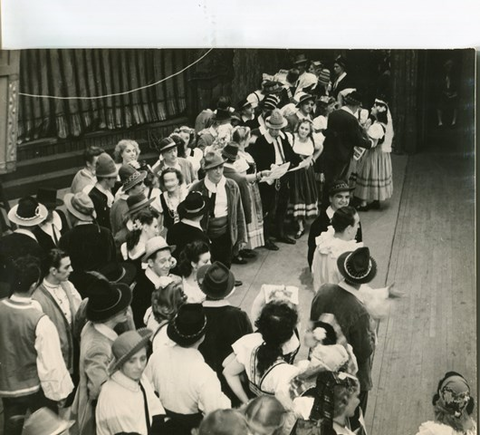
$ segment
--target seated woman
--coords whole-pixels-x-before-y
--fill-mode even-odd
[[[142,210],[135,216],[132,229],[127,235],[125,243],[121,245],[120,250],[124,261],[134,264],[137,270],[137,275],[142,269],[142,257],[145,253],[145,246],[147,241],[159,234],[159,214],[154,208],[147,208]]]
[[[209,246],[205,242],[199,241],[194,241],[193,243],[189,243],[180,254],[178,266],[178,270],[183,278],[183,289],[188,299],[188,303],[202,303],[205,299],[205,295],[201,290],[197,278],[197,272],[200,267],[211,264],[211,258]]]
[[[263,308],[259,317],[255,324],[259,332],[257,332],[243,336],[232,345],[233,353],[228,356],[223,363],[224,369],[223,373],[227,382],[234,393],[242,403],[247,403],[250,395],[257,396],[264,394],[274,395],[279,393],[285,382],[287,382],[299,372],[298,368],[292,365],[295,356],[298,350],[299,344],[295,331],[298,321],[298,314],[291,304],[284,302],[270,302]],[[245,372],[249,381],[250,393],[245,392],[240,375]]]
[[[142,435],[157,433],[157,425],[161,425],[165,411],[148,380],[143,375],[147,362],[147,347],[152,333],[147,329],[141,329],[137,331],[128,331],[120,335],[112,344],[112,351],[115,359],[110,369],[110,377],[103,385],[98,400],[96,409],[97,435],[113,435],[122,432],[129,433],[133,432]]]
[[[181,220],[177,211],[178,204],[184,200],[188,192],[184,183],[184,178],[181,172],[176,169],[168,167],[162,171],[159,177],[160,185],[162,192],[158,198],[158,200],[151,205],[158,209],[162,217],[162,226],[168,230],[176,223],[177,223]]]

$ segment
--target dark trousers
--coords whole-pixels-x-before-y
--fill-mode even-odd
[[[211,259],[212,263],[215,261],[219,261],[229,268],[231,267],[232,260],[233,254],[233,249],[230,236],[228,229],[226,233],[220,236],[215,238],[211,238],[210,253],[211,251]]]
[[[262,202],[262,206],[264,215],[264,236],[266,241],[273,236],[278,236],[282,237],[285,233],[284,226],[290,195],[290,174],[287,174],[271,186],[266,185],[261,186],[266,183],[260,183],[260,190]]]
[[[4,411],[4,434],[13,435],[21,435],[25,418],[28,411],[32,413],[43,407],[47,407],[56,413],[58,413],[57,403],[46,398],[42,390],[41,390],[33,394],[19,397],[8,398],[4,397],[2,399]]]

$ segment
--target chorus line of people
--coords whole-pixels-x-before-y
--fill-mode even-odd
[[[390,154],[393,137],[392,119],[385,96],[378,95],[370,112],[362,108],[362,97],[347,73],[347,63],[341,56],[335,60],[333,81],[329,70],[299,54],[290,70],[264,79],[261,86],[233,107],[228,97],[219,97],[217,107],[200,112],[193,128],[183,125],[164,138],[153,138],[159,157],[153,165],[141,160],[139,144],[130,138],[119,141],[112,156],[96,146],[84,151],[85,166],[74,176],[70,192],[60,199],[56,189],[40,188],[36,196],[23,196],[7,215],[15,230],[0,239],[0,385],[6,434],[34,433],[45,422],[72,435],[220,433],[230,421],[232,433],[302,434],[317,430],[338,434],[365,433],[363,421],[372,384],[371,372],[376,343],[376,322],[388,315],[394,297],[403,296],[390,285],[381,289],[370,288],[378,267],[363,239],[359,213],[378,208],[393,192]],[[230,271],[232,264],[244,265],[256,259],[259,247],[278,252],[280,243],[292,245],[304,235],[310,220],[307,260],[312,272],[314,297],[310,313],[299,313],[297,287],[264,284],[253,302],[251,314],[230,304],[229,298],[243,283]],[[469,430],[473,428],[468,384],[457,378],[439,387],[439,400],[449,417],[451,408]],[[463,386],[461,403],[444,392]],[[309,349],[307,360],[295,361],[301,346]],[[458,420],[444,418],[439,424],[450,424]]]

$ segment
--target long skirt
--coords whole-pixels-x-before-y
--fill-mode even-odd
[[[317,183],[315,177],[314,167],[310,166],[310,167],[298,170],[294,172],[293,185],[290,191],[290,202],[287,214],[295,219],[298,218],[308,218],[318,216],[318,203],[319,201]]]
[[[252,222],[248,224],[247,228],[248,236],[248,240],[250,249],[254,249],[265,245],[264,234],[263,212],[261,198],[259,188],[257,183],[249,183],[249,190],[251,202],[252,218]]]
[[[381,145],[369,150],[368,150],[358,163],[357,170],[357,174],[356,187],[354,193],[355,196],[364,201],[370,202],[375,201],[383,201],[391,197],[393,193],[392,166],[390,153],[381,151]]]

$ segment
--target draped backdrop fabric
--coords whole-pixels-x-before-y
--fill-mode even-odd
[[[65,97],[92,97],[124,92],[139,87],[149,85],[181,70],[194,60],[194,50],[122,49],[37,49],[21,51],[19,93]],[[104,129],[111,130],[172,119],[184,113],[186,109],[187,78],[184,72],[157,85],[124,95],[90,100],[70,99],[66,100],[19,96],[18,143],[49,137],[66,138]]]

